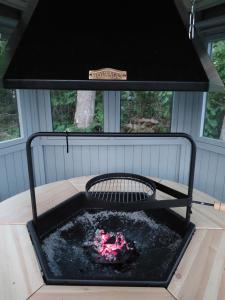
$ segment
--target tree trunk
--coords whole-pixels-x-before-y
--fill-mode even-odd
[[[95,108],[95,104],[96,92],[94,91],[79,91],[78,90],[77,95],[76,111],[75,113],[74,122],[77,127],[81,129],[85,129],[89,127],[91,124],[94,118]]]
[[[221,130],[220,138],[221,140],[225,140],[225,115],[223,121],[223,122]]]

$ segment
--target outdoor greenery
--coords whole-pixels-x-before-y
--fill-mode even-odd
[[[172,99],[172,92],[121,92],[121,131],[130,132],[167,132],[170,130]],[[56,91],[51,91],[51,105],[52,109],[53,131],[81,131],[74,123],[74,116],[76,108],[76,98],[77,94],[76,91]],[[99,132],[103,131],[104,125],[103,93],[97,92],[95,104],[95,115],[91,126],[85,129],[86,132]]]
[[[172,100],[173,96],[173,92],[154,92],[147,91],[143,92],[121,92],[121,130],[127,132],[161,132],[161,133],[170,131],[171,123]]]
[[[52,110],[53,130],[61,132],[62,131],[72,131],[99,132],[103,131],[104,125],[104,121],[103,98],[103,92],[96,92],[95,109],[95,114],[94,119],[90,127],[89,127],[84,130],[78,129],[74,123],[74,118],[76,107],[76,98],[77,94],[76,91],[61,91],[55,90],[51,92],[51,104]]]
[[[6,55],[7,43],[6,39],[2,38],[0,38],[0,77],[1,75],[2,74],[5,67],[6,61],[5,57]]]
[[[206,112],[205,116],[204,133],[203,133],[205,137],[213,138],[218,139],[225,139],[221,135],[221,129],[224,121],[225,111],[225,93],[214,93],[210,92],[208,94]],[[225,82],[225,40],[220,41],[212,43],[212,60],[221,78]]]
[[[15,92],[12,90],[8,90],[0,89],[0,141],[8,140],[17,138],[20,136],[19,121],[18,116],[17,101]]]
[[[12,139],[17,138],[20,136],[20,132],[19,123],[17,103],[16,95],[15,91],[11,90],[0,89],[0,141],[8,140]],[[3,69],[4,69],[6,62],[6,58],[7,40],[0,35],[0,76],[1,74]]]

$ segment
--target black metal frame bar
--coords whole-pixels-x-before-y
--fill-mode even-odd
[[[188,189],[188,193],[184,199],[179,199],[183,194],[175,190],[156,182],[155,183],[157,188],[164,192],[176,197],[178,197],[178,199],[172,200],[167,200],[167,208],[172,207],[180,207],[182,206],[187,208],[186,213],[186,221],[188,225],[190,222],[190,218],[192,203],[193,188],[195,167],[196,153],[196,145],[194,141],[191,136],[185,133],[139,133],[137,134],[133,133],[129,134],[121,133],[87,133],[65,132],[38,132],[31,135],[28,139],[26,145],[28,168],[30,191],[32,208],[33,220],[36,225],[38,220],[35,187],[34,172],[32,154],[32,149],[31,145],[33,140],[38,137],[66,137],[67,152],[69,149],[69,145],[68,143],[69,137],[115,137],[130,138],[134,137],[151,138],[182,138],[188,140],[191,146],[190,164],[189,171]],[[174,203],[171,202],[174,201]]]

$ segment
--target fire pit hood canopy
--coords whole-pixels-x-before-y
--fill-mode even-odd
[[[113,90],[143,90],[202,91],[223,89],[223,85],[206,52],[199,44],[197,33],[193,42],[189,39],[185,21],[189,15],[183,8],[180,0],[154,1],[150,3],[130,1],[128,5],[121,6],[121,1],[101,2],[81,1],[78,6],[77,2],[71,1],[66,2],[45,0],[33,0],[32,14],[29,10],[30,19],[24,16],[23,24],[27,22],[20,40],[14,49],[11,61],[4,76],[3,81],[5,88],[42,89]]]

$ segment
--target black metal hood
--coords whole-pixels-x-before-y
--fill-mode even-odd
[[[205,51],[200,48],[196,37],[194,42],[189,39],[187,29],[184,22],[186,16],[181,14],[182,9],[178,4],[181,0],[152,1],[148,2],[142,1],[84,1],[66,1],[39,0],[32,16],[17,46],[3,80],[4,88],[53,89],[106,90],[141,90],[206,91],[210,88],[220,90],[223,85],[211,63]]]

